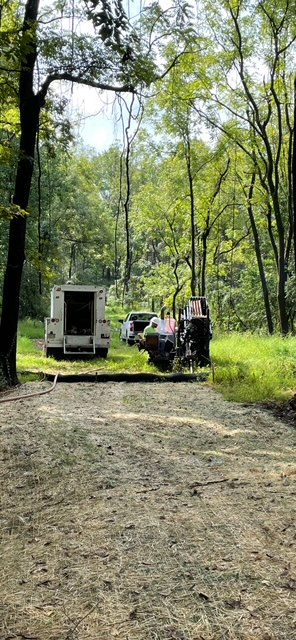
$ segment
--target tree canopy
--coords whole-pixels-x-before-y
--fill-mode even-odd
[[[2,2],[0,33],[1,54],[0,71],[1,116],[0,141],[1,200],[0,204],[2,303],[2,320],[0,330],[0,360],[3,378],[11,385],[17,381],[15,358],[18,314],[43,314],[53,282],[70,278],[77,282],[104,282],[120,305],[143,301],[148,308],[165,302],[175,309],[190,294],[208,295],[216,322],[224,329],[262,329],[284,333],[294,330],[296,245],[295,178],[295,1],[273,3],[268,0],[229,0],[198,3],[198,8],[177,1],[164,9],[157,1],[147,5],[134,17],[129,16],[121,0],[88,0],[41,3],[37,0]],[[119,96],[123,109],[123,147],[114,146],[102,154],[75,143],[75,132],[67,115],[67,102],[57,89],[67,83],[83,84]]]

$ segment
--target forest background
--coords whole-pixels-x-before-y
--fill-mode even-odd
[[[13,384],[17,318],[41,318],[49,312],[50,287],[59,282],[106,284],[110,302],[127,307],[139,306],[158,310],[164,302],[175,314],[190,295],[207,295],[216,329],[293,334],[296,309],[295,138],[295,0],[262,1],[229,0],[193,3],[172,2],[169,6],[155,2],[139,7],[139,13],[131,19],[121,3],[58,1],[47,5],[34,0],[1,3],[1,50],[0,84],[1,98],[0,167],[1,236],[0,241],[0,284],[3,290],[0,354],[2,375]],[[107,91],[117,102],[118,125],[122,131],[122,141],[99,153],[77,140],[69,112],[73,84],[92,86],[96,101],[96,90]],[[34,121],[34,135],[25,146]]]

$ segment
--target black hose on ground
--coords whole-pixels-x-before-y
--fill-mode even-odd
[[[18,396],[11,396],[0,399],[0,404],[9,402],[18,401],[49,393],[55,389],[57,382],[73,383],[78,382],[140,382],[175,382],[202,382],[207,380],[209,374],[206,372],[190,374],[182,373],[163,374],[149,373],[99,373],[95,372],[94,374],[81,373],[77,374],[44,374],[44,380],[54,381],[52,386],[48,389]]]
[[[69,383],[74,382],[153,382],[185,382],[207,381],[209,373],[205,372],[191,374],[183,373],[160,374],[154,373],[127,373],[105,372],[106,373],[95,374],[85,374],[81,373],[77,374],[59,374],[58,382],[65,382]],[[53,380],[53,374],[45,374],[45,378],[48,380]]]

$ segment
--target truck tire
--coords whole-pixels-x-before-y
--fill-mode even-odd
[[[52,357],[56,359],[56,360],[61,359],[62,359],[64,354],[63,349],[57,348],[52,348],[48,347],[45,352],[45,355],[48,359],[48,357]]]
[[[108,354],[108,348],[97,348],[96,351],[96,356],[102,358],[106,359]]]

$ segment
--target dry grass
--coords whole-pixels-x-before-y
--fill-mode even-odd
[[[291,640],[296,638],[295,498],[296,493],[295,430],[261,411],[225,402],[208,387],[195,384],[59,384],[51,394],[0,406],[2,448],[2,547],[0,609],[1,613],[0,640],[13,638],[47,640],[255,640]],[[46,383],[28,383],[20,392],[44,388]]]

